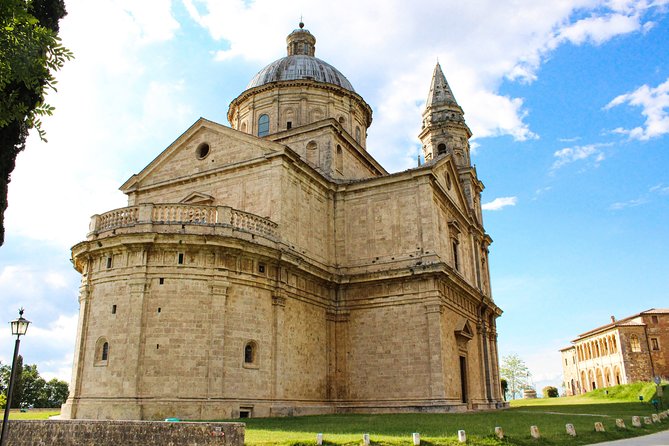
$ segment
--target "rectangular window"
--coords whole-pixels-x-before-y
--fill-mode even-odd
[[[184,255],[183,253],[179,253],[178,256],[178,264],[183,264],[184,262]]]
[[[162,285],[164,284],[164,278],[159,278],[159,284]]]
[[[113,257],[109,256],[106,261],[106,268],[109,269],[112,267],[112,258]]]
[[[657,338],[652,338],[650,339],[651,343],[651,346],[652,350],[659,350],[659,342]]]
[[[117,309],[117,305],[115,304],[113,305],[112,306],[112,314],[116,314]]]
[[[290,121],[288,121],[286,125],[286,127],[288,130],[292,128],[292,122]]]
[[[259,263],[258,266],[258,272],[261,273],[265,273],[265,264],[261,263]]]
[[[658,322],[658,316],[654,315],[651,318],[653,324],[657,324]]]
[[[459,267],[458,248],[458,242],[454,240],[452,243],[453,256],[454,264],[455,269],[459,271]]]

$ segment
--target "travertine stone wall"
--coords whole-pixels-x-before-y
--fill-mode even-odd
[[[35,421],[11,420],[8,426],[8,444],[14,446],[166,446],[188,445],[193,446],[243,446],[245,425],[241,423],[209,423],[126,421],[59,420]]]

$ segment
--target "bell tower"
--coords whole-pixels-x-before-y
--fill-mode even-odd
[[[444,154],[452,154],[458,168],[470,167],[470,154],[469,139],[472,134],[465,122],[463,110],[457,103],[439,63],[436,63],[425,109],[422,115],[422,129],[419,135],[421,141],[424,158],[426,162]]]
[[[426,163],[443,155],[451,155],[457,169],[461,186],[466,197],[470,208],[478,221],[482,226],[480,195],[484,187],[482,183],[478,180],[475,167],[471,165],[469,139],[472,134],[464,119],[464,112],[457,102],[445,77],[439,63],[437,63],[433,75],[425,109],[422,115],[422,129],[419,135],[422,145],[423,153]]]

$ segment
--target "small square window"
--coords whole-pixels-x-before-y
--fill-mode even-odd
[[[258,266],[258,272],[261,273],[265,273],[265,264],[261,263],[259,263]]]
[[[286,127],[288,130],[292,128],[292,123],[293,122],[289,121],[286,123]]]
[[[653,324],[657,324],[658,322],[658,316],[654,315],[650,317],[652,318],[651,319]]]

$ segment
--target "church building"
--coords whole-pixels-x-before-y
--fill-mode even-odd
[[[470,161],[470,130],[439,64],[434,71],[419,132],[425,164],[391,175],[368,153],[366,137],[373,111],[339,70],[315,56],[316,38],[301,24],[287,37],[287,55],[262,69],[228,108],[230,127],[200,118],[141,171],[121,185],[129,206],[92,216],[88,237],[72,248],[72,264],[81,275],[80,310],[70,395],[61,413],[64,419],[215,419],[339,413],[440,412],[492,409],[503,405],[499,376],[496,320],[502,313],[492,299],[488,261],[490,238],[483,228],[480,195],[484,187]]]

